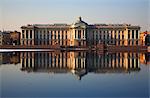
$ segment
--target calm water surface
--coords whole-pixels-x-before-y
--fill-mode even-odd
[[[108,53],[102,54],[104,53],[88,52],[8,52],[0,53],[0,93],[1,97],[143,97],[148,98],[150,94],[149,87],[150,87],[149,83],[150,75],[149,77],[150,65],[150,53]]]

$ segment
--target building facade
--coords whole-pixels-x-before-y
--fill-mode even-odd
[[[146,31],[145,32],[141,32],[140,35],[140,41],[141,45],[145,45],[150,46],[150,32]]]
[[[10,31],[10,37],[12,46],[13,45],[20,45],[20,32],[16,31],[12,31],[11,33]]]
[[[50,45],[69,46],[87,46],[96,45],[100,43],[111,45],[124,46],[135,46],[140,44],[139,41],[139,37],[140,27],[138,26],[132,26],[129,24],[94,24],[92,25],[88,24],[81,19],[81,17],[79,17],[79,19],[74,23],[70,25],[66,24],[55,24],[51,25],[47,24],[47,25],[38,24],[23,26],[20,28],[22,29],[21,36],[21,41],[20,39],[21,45],[25,45],[29,46],[34,45]]]
[[[10,45],[11,40],[10,39],[10,32],[9,31],[5,31],[1,32],[0,30],[0,45]]]

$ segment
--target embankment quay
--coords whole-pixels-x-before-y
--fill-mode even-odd
[[[10,50],[13,49],[25,50],[25,49],[29,50],[30,48],[30,50],[34,49],[39,50],[54,51],[99,51],[104,52],[102,51],[113,52],[129,52],[127,51],[131,52],[129,51],[134,52],[134,51],[137,52],[141,52],[139,51],[144,52],[150,52],[150,47],[146,46],[109,46],[111,45],[106,46],[102,46],[86,47],[63,47],[49,46],[39,45],[35,46],[37,45],[31,46],[26,46],[18,45],[14,46],[10,45],[4,45],[6,46],[1,46],[0,49]]]

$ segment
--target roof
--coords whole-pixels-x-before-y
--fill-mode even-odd
[[[39,28],[46,28],[47,29],[48,28],[53,29],[57,28],[61,28],[64,29],[62,28],[66,29],[67,27],[67,29],[72,28],[78,28],[78,27],[82,28],[86,28],[101,29],[106,29],[104,28],[109,29],[126,29],[124,28],[133,29],[140,29],[140,26],[133,26],[130,24],[92,24],[88,25],[87,23],[83,21],[81,17],[78,17],[78,20],[71,25],[66,24],[62,23],[52,24],[31,24],[33,25],[28,24],[27,26],[22,26],[21,28],[23,29],[28,28],[26,29]]]
[[[69,28],[70,26],[71,25],[63,24],[35,24],[31,25],[23,26],[21,27],[22,29],[25,28],[31,29],[30,28],[32,29],[33,28]]]
[[[128,28],[131,29],[129,28],[136,29],[140,29],[140,27],[138,26],[133,26],[130,24],[92,24],[94,25],[89,25],[90,28],[105,29],[121,29]]]

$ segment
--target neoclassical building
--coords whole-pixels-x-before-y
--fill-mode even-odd
[[[34,45],[48,45],[71,46],[87,46],[96,45],[99,43],[107,44],[108,45],[127,46],[132,46],[139,45],[139,39],[140,27],[138,26],[133,26],[129,24],[92,24],[92,25],[85,22],[79,17],[77,21],[74,23],[70,25],[66,24],[51,24],[53,25],[47,24],[36,24],[24,26],[21,27],[22,30],[21,35],[21,41],[20,39],[21,45],[25,45],[29,46]]]

